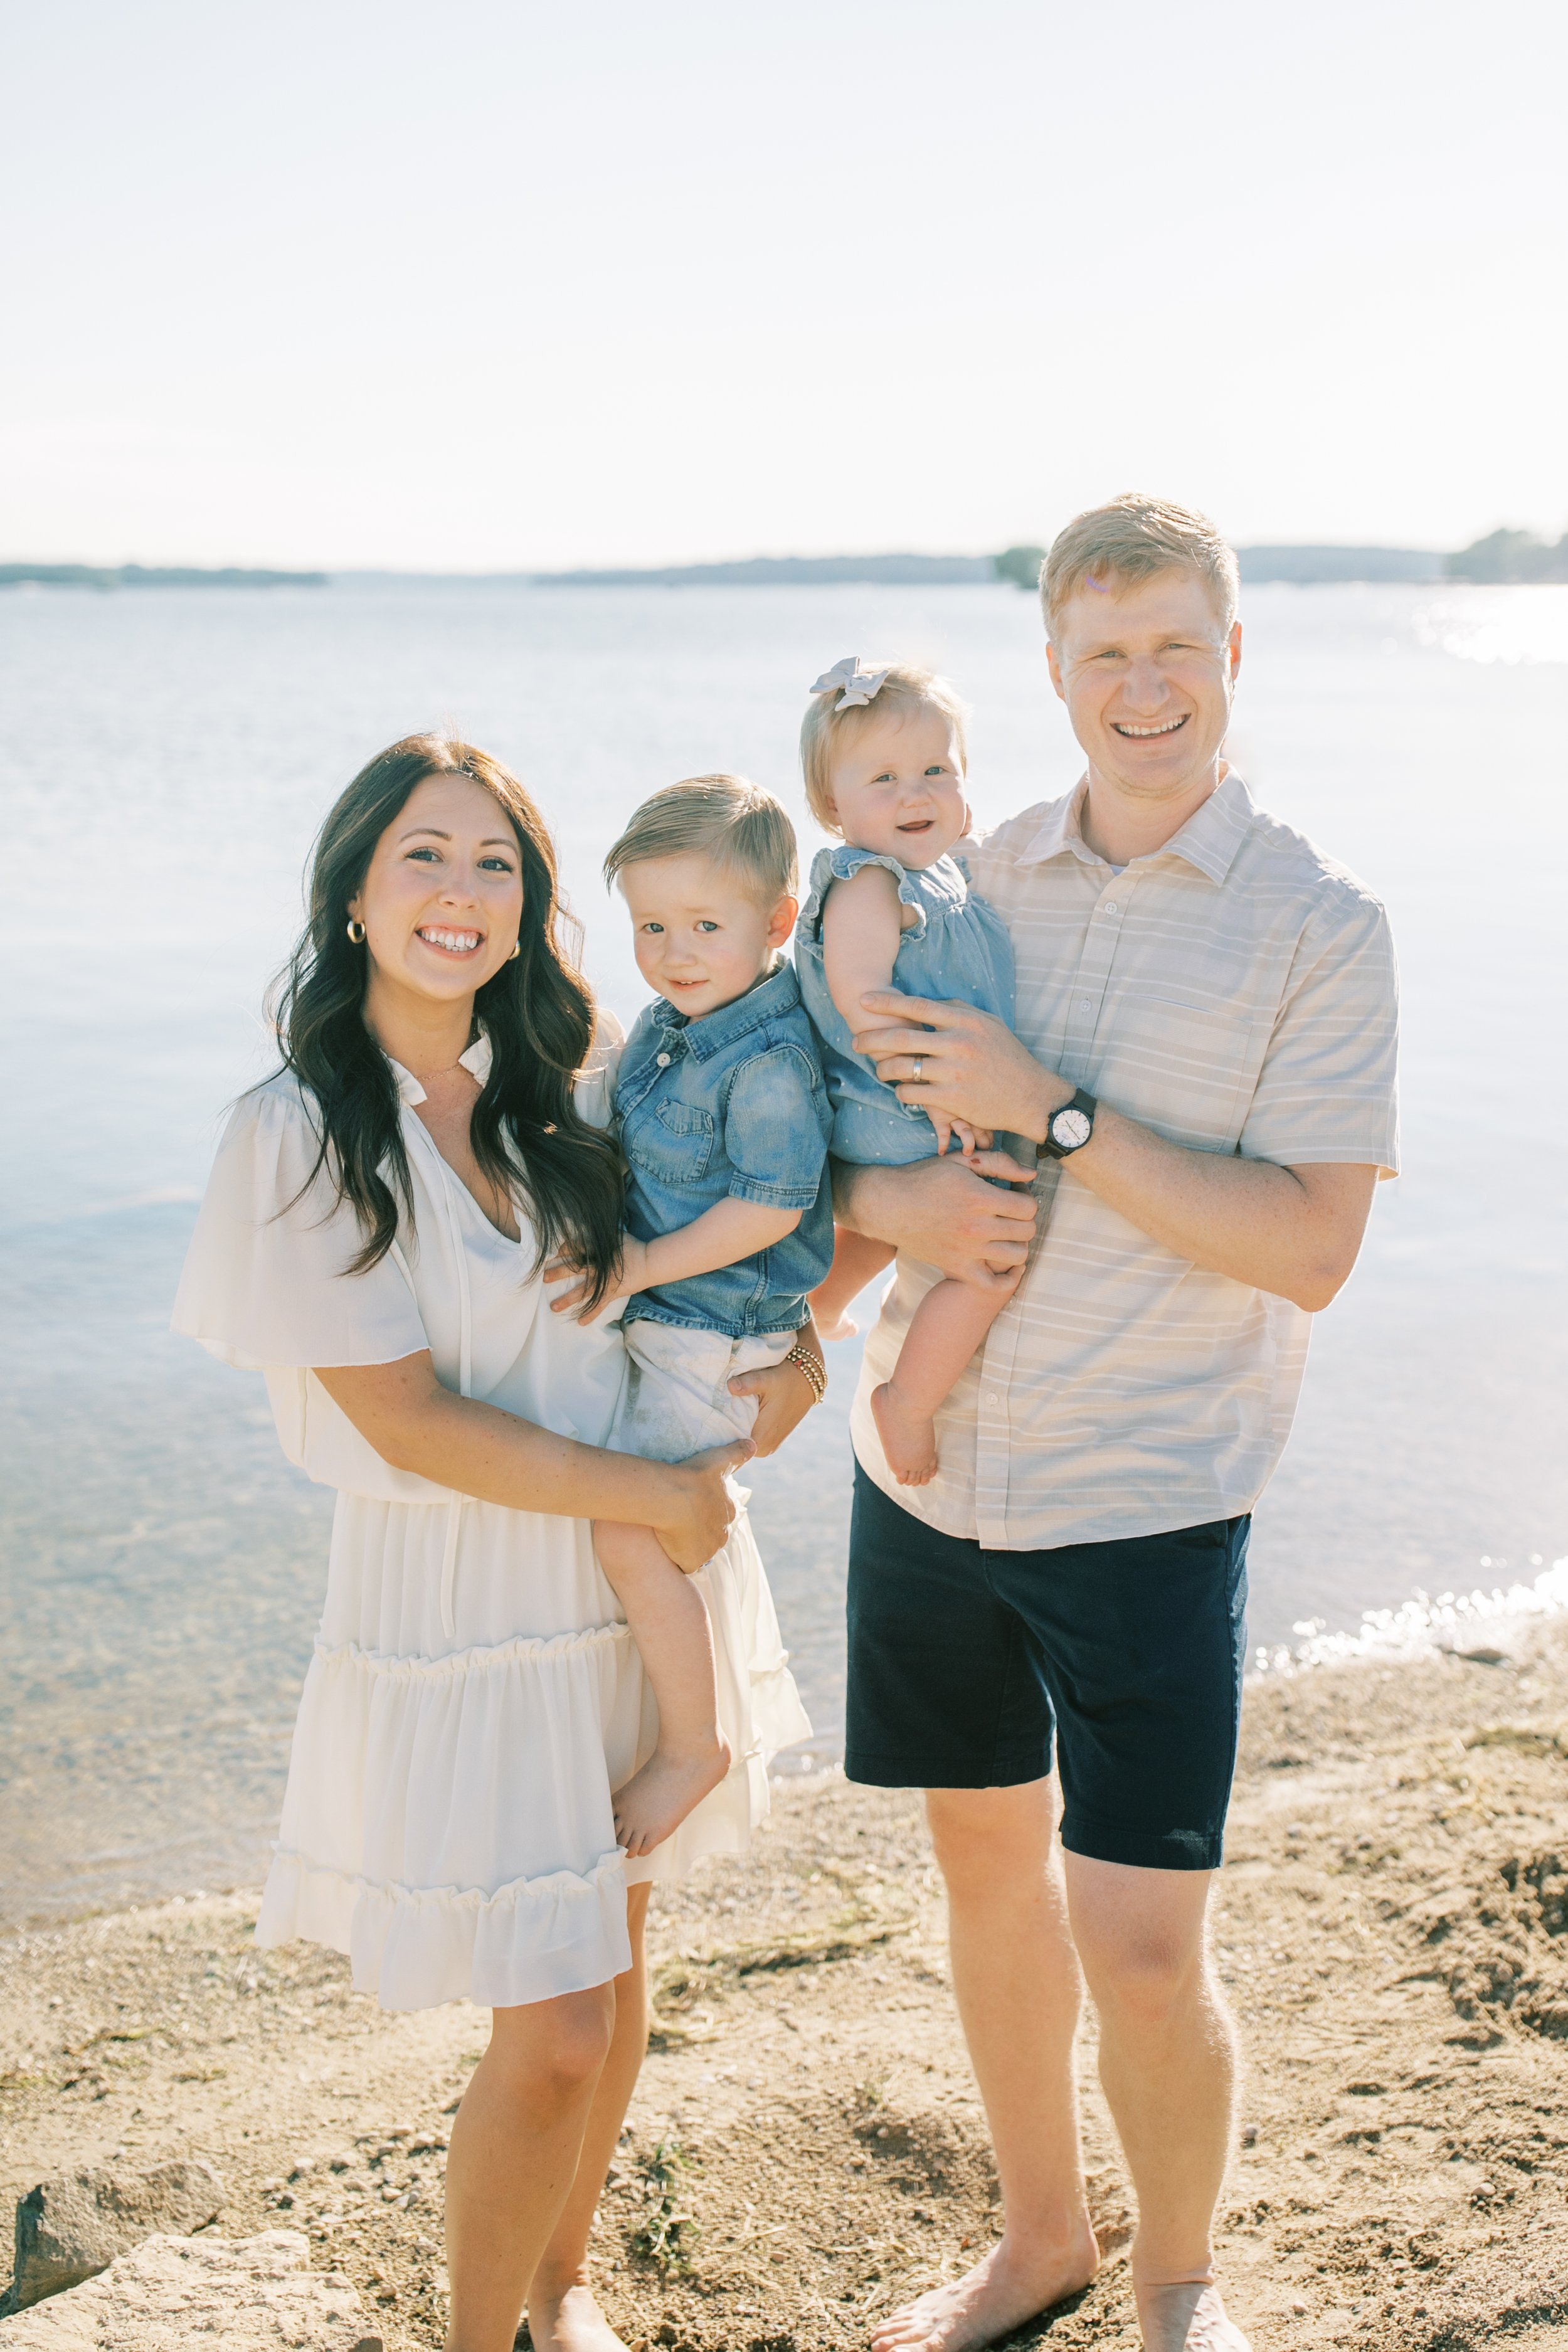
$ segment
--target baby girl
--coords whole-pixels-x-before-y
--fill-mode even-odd
[[[969,1003],[1011,1024],[1015,1005],[1011,944],[999,916],[972,891],[952,852],[968,828],[963,707],[949,682],[910,664],[868,669],[848,657],[816,681],[800,739],[807,802],[819,824],[842,836],[842,846],[818,853],[795,939],[801,996],[819,1035],[834,1117],[832,1155],[854,1164],[903,1164],[944,1152],[955,1137],[965,1156],[992,1146],[990,1134],[901,1102],[851,1040],[909,1023],[896,1014],[867,1013],[861,1000],[876,991]],[[1010,1296],[1022,1268],[1015,1268],[1011,1284],[982,1289],[952,1278],[937,1282],[916,1308],[891,1378],[872,1393],[872,1408],[888,1465],[901,1485],[925,1485],[938,1468],[934,1416]],[[821,1338],[847,1336],[848,1303],[894,1256],[890,1247],[838,1227],[832,1270],[811,1298]]]

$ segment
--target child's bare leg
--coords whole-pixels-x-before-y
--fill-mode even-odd
[[[895,1247],[836,1224],[834,1255],[830,1271],[808,1300],[819,1339],[830,1341],[853,1336],[858,1327],[848,1318],[847,1308],[860,1291],[891,1263],[896,1255]]]
[[[650,1528],[625,1524],[595,1522],[594,1535],[599,1560],[624,1608],[658,1704],[660,1731],[653,1757],[614,1795],[616,1838],[629,1856],[645,1854],[662,1843],[729,1772],[731,1750],[718,1727],[715,1668],[711,1628],[702,1596],[668,1558]]]
[[[998,1289],[983,1289],[950,1277],[936,1284],[915,1309],[890,1380],[872,1391],[871,1407],[887,1461],[901,1486],[922,1486],[934,1476],[938,1465],[934,1416],[1011,1295],[1016,1281]]]

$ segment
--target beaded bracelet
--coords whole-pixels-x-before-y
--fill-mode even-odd
[[[825,1397],[827,1382],[825,1367],[816,1356],[797,1342],[787,1352],[783,1361],[795,1365],[806,1379],[812,1391],[813,1405],[819,1404]]]

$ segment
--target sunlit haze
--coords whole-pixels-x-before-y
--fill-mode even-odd
[[[1016,0],[798,0],[773,7],[688,0],[563,8],[507,0],[273,0],[269,6],[59,0],[11,16],[0,54],[6,94],[0,558],[523,570],[794,551],[990,549],[1047,534],[1081,504],[1128,486],[1157,487],[1208,509],[1234,539],[1457,546],[1504,522],[1558,535],[1568,522],[1568,187],[1561,118],[1568,17],[1552,0],[1326,0],[1314,9]]]

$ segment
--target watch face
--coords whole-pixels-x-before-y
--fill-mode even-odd
[[[1051,1123],[1052,1139],[1059,1149],[1073,1150],[1082,1147],[1088,1140],[1092,1131],[1092,1123],[1088,1115],[1080,1109],[1068,1108],[1054,1115]]]

